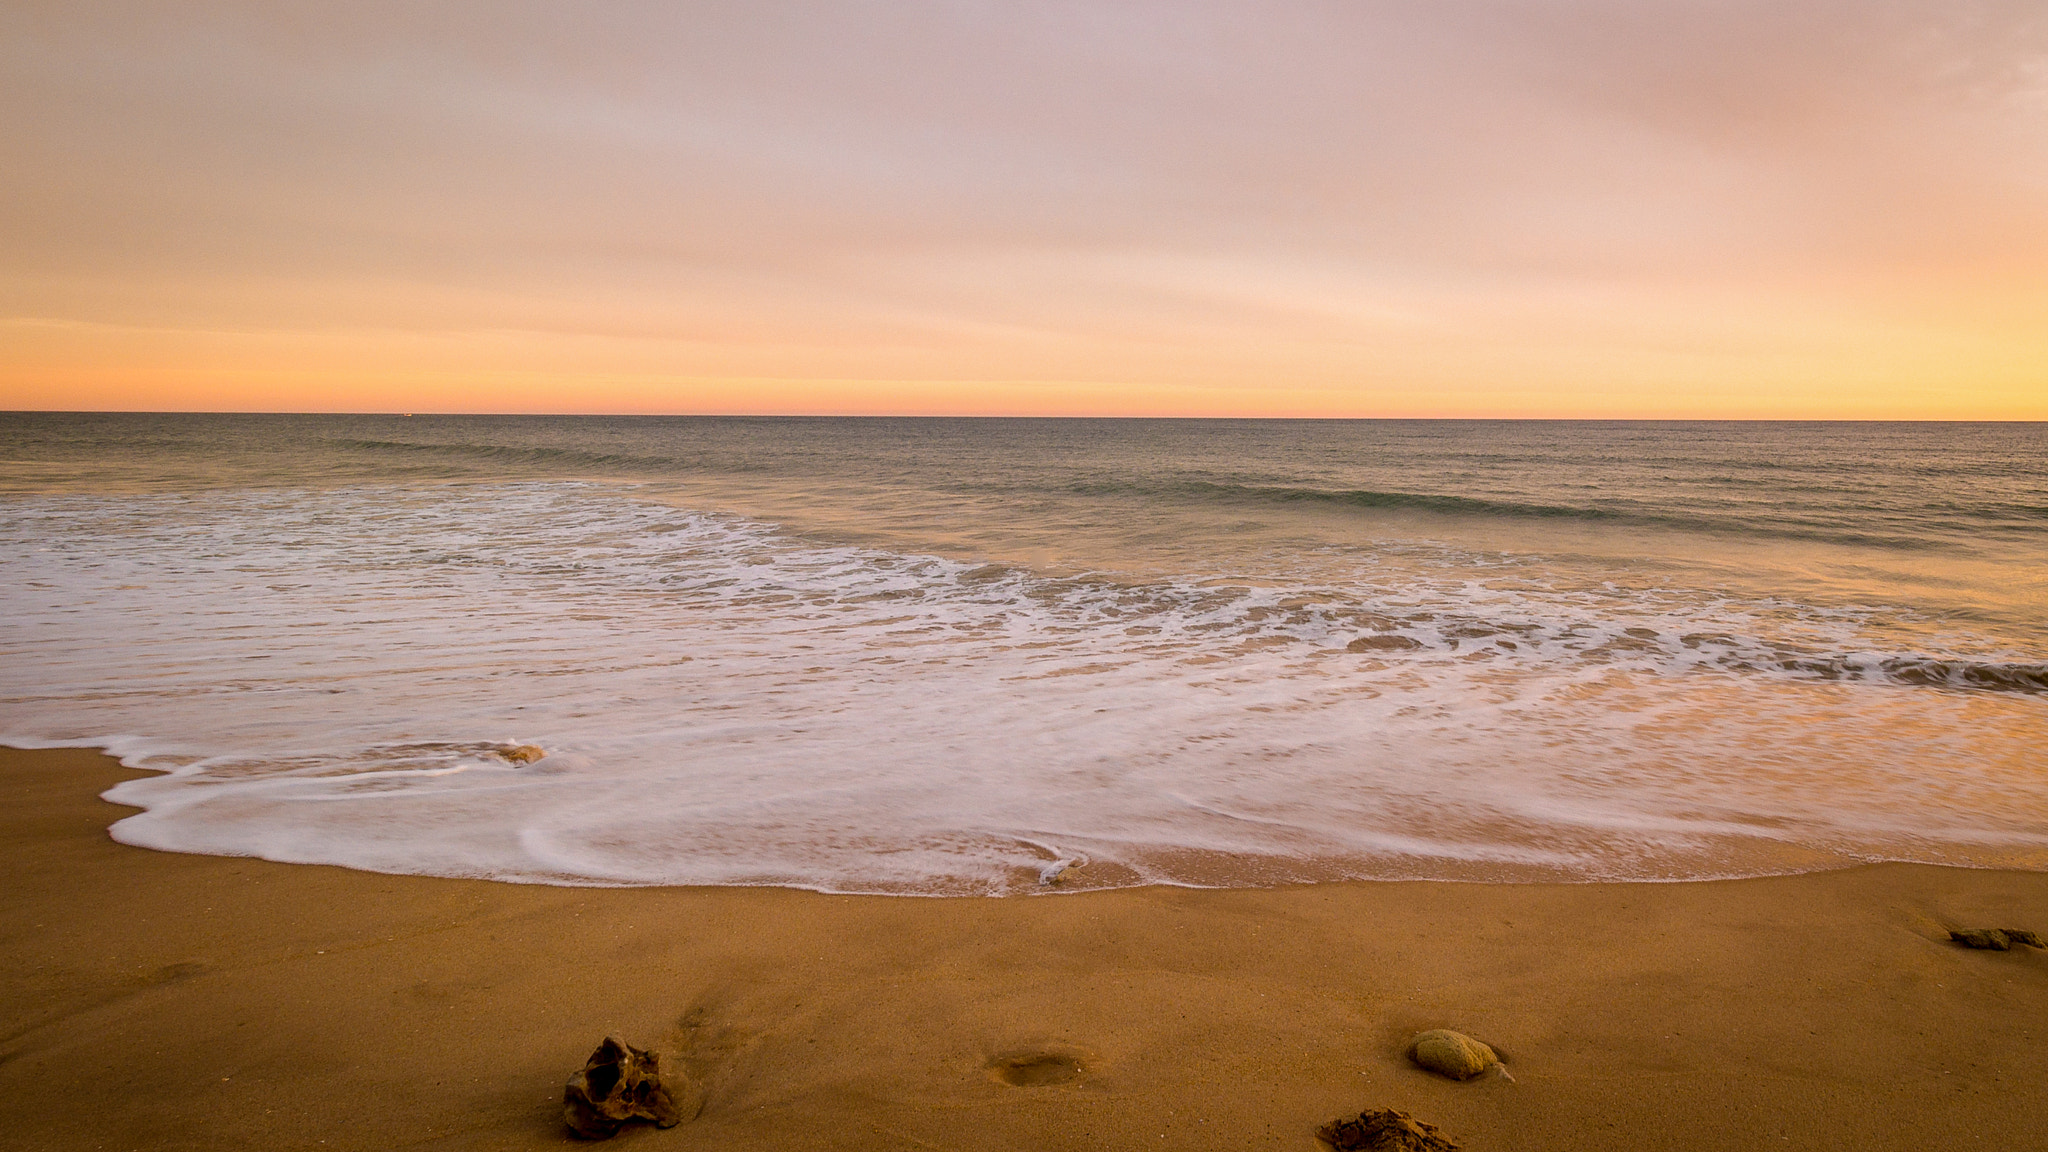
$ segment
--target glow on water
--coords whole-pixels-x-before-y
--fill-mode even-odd
[[[280,475],[132,485],[20,482],[0,507],[7,620],[0,731],[11,743],[98,743],[173,774],[122,785],[115,798],[148,808],[116,827],[128,843],[402,871],[569,883],[791,884],[843,891],[982,893],[1156,882],[1238,884],[1360,876],[1675,878],[1785,871],[1877,858],[2048,867],[2048,674],[2020,598],[1996,592],[2012,549],[1934,558],[1849,539],[1824,551],[1726,539],[1713,548],[1660,527],[1566,524],[1288,499],[1276,512],[1179,496],[1075,486],[938,499],[930,478],[842,462],[844,493],[788,466],[569,477],[536,470],[402,480]],[[510,741],[543,745],[547,759],[520,767],[491,753]],[[1987,592],[1941,593],[1946,572]]]

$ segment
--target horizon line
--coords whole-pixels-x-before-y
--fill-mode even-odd
[[[474,410],[465,411],[317,410],[51,409],[0,409],[0,417],[31,416],[229,416],[447,418],[478,417],[548,419],[948,420],[971,421],[1027,420],[1241,422],[1261,421],[1309,423],[1374,422],[1496,422],[1712,424],[1717,423],[1789,424],[2048,424],[2048,419],[2018,417],[2004,418],[1921,417],[1567,416],[1368,416],[1101,414],[1044,413],[840,412],[628,412],[582,411],[530,412]]]

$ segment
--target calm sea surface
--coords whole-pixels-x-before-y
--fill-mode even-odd
[[[2048,425],[3,415],[0,438],[0,740],[18,745],[95,744],[172,774],[122,785],[115,798],[148,809],[115,827],[130,844],[386,870],[581,884],[788,884],[835,891],[970,894],[1155,883],[1238,885],[1348,877],[1687,878],[1795,871],[1884,858],[2048,869]],[[530,766],[494,754],[514,742],[548,750]]]

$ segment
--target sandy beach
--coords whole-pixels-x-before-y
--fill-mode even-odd
[[[628,1149],[640,1152],[2048,1152],[2048,0],[984,3],[29,3],[0,9],[1,216],[0,576],[0,1152]]]
[[[137,850],[111,842],[104,829],[124,812],[96,795],[131,773],[96,752],[0,752],[5,858],[0,1128],[19,1149],[521,1148],[571,1145],[558,1109],[562,1082],[606,1032],[665,1051],[690,1074],[695,1118],[672,1130],[628,1129],[620,1145],[685,1149],[1315,1149],[1318,1124],[1371,1106],[1408,1109],[1469,1149],[2027,1148],[2048,1125],[2048,952],[1972,952],[1946,941],[1950,926],[2048,927],[2048,875],[1893,865],[1751,881],[1640,885],[1369,883],[1221,891],[1158,888],[1006,899],[843,897],[776,889],[572,889],[433,879]],[[1419,1028],[1454,1026],[1500,1048],[1514,1077],[1445,1081],[1406,1062],[1402,1042]],[[1018,1057],[1048,1073],[1016,1086],[998,1073]]]

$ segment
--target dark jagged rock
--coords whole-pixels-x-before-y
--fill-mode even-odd
[[[1332,1121],[1318,1129],[1318,1137],[1340,1152],[1456,1152],[1459,1146],[1441,1135],[1436,1126],[1416,1120],[1410,1114],[1390,1109],[1364,1111],[1355,1118]]]
[[[1959,929],[1950,931],[1950,939],[1971,948],[2004,951],[2016,943],[2036,948],[2044,948],[2043,939],[2034,931],[2022,929]]]
[[[1996,929],[1960,929],[1951,931],[1950,936],[1952,941],[1961,943],[1970,948],[2005,951],[2011,947],[2011,940],[2003,931]]]
[[[637,1049],[608,1036],[579,1071],[568,1080],[564,1096],[564,1115],[569,1128],[579,1136],[592,1140],[612,1137],[629,1120],[648,1120],[663,1128],[672,1127],[683,1119],[667,1086],[663,1082],[657,1053]]]

